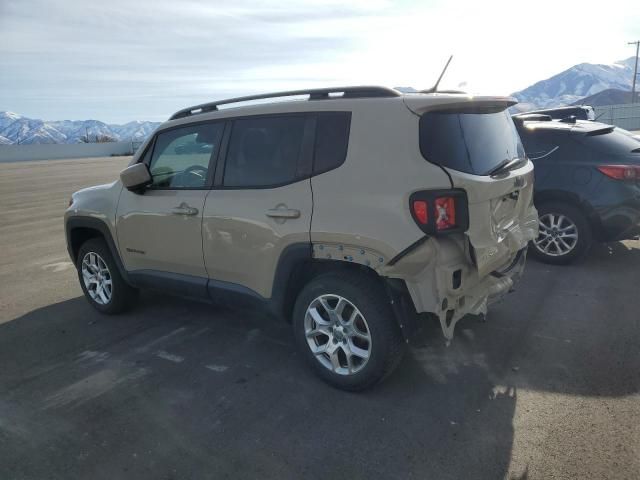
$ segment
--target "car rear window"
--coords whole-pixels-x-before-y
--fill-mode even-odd
[[[485,175],[505,160],[525,157],[524,150],[511,118],[506,110],[500,112],[472,109],[465,110],[428,112],[420,118],[419,139],[422,155],[429,161],[457,171],[478,175]]]
[[[640,141],[627,132],[623,133],[620,129],[615,128],[613,129],[602,129],[604,133],[593,135],[581,135],[576,139],[584,145],[599,152],[614,155],[626,155],[632,152],[636,153],[640,153]]]

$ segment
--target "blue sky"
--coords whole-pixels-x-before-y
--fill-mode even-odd
[[[432,84],[450,53],[456,55],[442,86],[465,89],[473,93],[508,94],[581,62],[609,63],[632,56],[635,52],[626,42],[640,38],[640,9],[635,1],[473,1],[311,1],[307,2],[238,0],[221,2],[216,1],[110,0],[103,2],[90,1],[0,0],[0,109],[49,120],[94,118],[112,123],[134,120],[165,120],[172,112],[189,105],[224,97],[284,89],[347,84],[377,84],[423,88]]]

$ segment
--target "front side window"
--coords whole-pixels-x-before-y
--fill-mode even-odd
[[[258,117],[234,120],[224,171],[223,182],[225,187],[264,187],[282,185],[295,181],[297,177],[297,164],[302,152],[306,118],[302,116],[279,116],[275,117]]]
[[[472,107],[468,109],[428,112],[421,117],[419,139],[421,152],[428,161],[454,170],[477,175],[486,175],[503,161],[525,157],[524,151],[512,120],[507,111],[479,110]]]
[[[156,139],[151,160],[149,166],[153,180],[151,188],[164,189],[205,188],[212,156],[217,151],[220,145],[224,126],[223,123],[212,123],[187,126],[159,133]]]

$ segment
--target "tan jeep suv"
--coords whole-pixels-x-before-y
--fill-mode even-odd
[[[80,283],[89,302],[102,313],[117,313],[131,305],[138,288],[152,288],[213,301],[257,307],[293,323],[297,345],[321,378],[342,389],[359,390],[373,385],[396,367],[404,346],[426,317],[438,319],[445,337],[451,340],[456,322],[466,314],[484,314],[488,304],[510,290],[523,270],[527,243],[537,235],[537,216],[532,201],[533,168],[524,153],[507,108],[516,102],[509,97],[475,97],[462,94],[431,93],[405,94],[383,87],[351,87],[288,92],[231,99],[198,106],[177,112],[153,134],[114,183],[75,192],[65,218],[68,250],[78,269]],[[290,101],[254,102],[260,100],[289,97]]]

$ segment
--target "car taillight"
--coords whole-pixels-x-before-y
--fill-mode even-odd
[[[606,175],[611,178],[618,180],[627,181],[640,181],[640,166],[634,165],[603,165],[597,167],[600,172]]]
[[[424,191],[416,192],[410,196],[411,215],[416,223],[425,233],[434,234],[438,234],[462,232],[466,231],[468,227],[468,206],[466,194],[463,190],[439,190],[435,191]]]
[[[428,221],[428,215],[427,211],[428,207],[427,202],[423,200],[417,200],[413,202],[413,212],[417,220],[421,224],[426,225]]]

